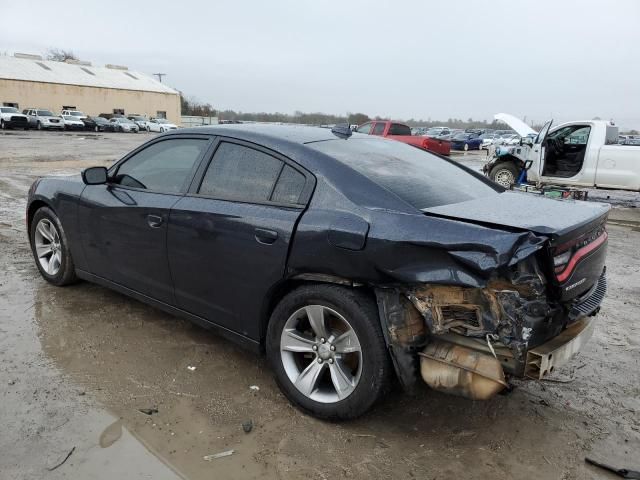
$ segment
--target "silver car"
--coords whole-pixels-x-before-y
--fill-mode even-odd
[[[30,127],[40,130],[45,129],[55,129],[64,130],[65,127],[63,118],[46,109],[31,108],[23,110],[23,114],[28,116]]]
[[[134,122],[125,117],[114,117],[109,120],[112,125],[113,123],[114,131],[125,132],[129,132],[138,133],[139,129],[138,125]]]

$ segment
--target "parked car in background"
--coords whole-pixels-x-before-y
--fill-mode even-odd
[[[157,119],[152,119],[147,122],[147,131],[154,132],[158,132],[163,133],[172,130],[176,130],[177,126],[169,122],[168,120],[160,118],[155,118]]]
[[[139,127],[131,120],[125,117],[113,117],[108,121],[113,125],[114,131],[124,132],[128,132],[139,133]]]
[[[99,116],[87,116],[82,120],[86,130],[92,130],[96,132],[105,131],[115,131],[116,124],[112,124],[106,119]]]
[[[472,150],[479,150],[482,142],[478,134],[472,133],[460,133],[451,138],[451,149],[456,150],[461,150],[465,151]]]
[[[63,121],[65,130],[85,130],[85,125],[81,117],[77,116],[69,115],[65,115],[61,115]]]
[[[134,115],[136,114],[127,116],[127,118],[135,123],[138,127],[140,131],[145,131],[147,130],[148,122],[146,117],[139,115]]]
[[[640,136],[638,135],[628,135],[625,144],[628,145],[640,145]]]
[[[21,128],[27,130],[29,129],[29,118],[25,114],[21,114],[18,109],[14,107],[10,107],[2,106],[0,109],[0,128],[2,129]]]
[[[434,127],[429,129],[423,134],[425,135],[434,138],[442,138],[447,136],[450,135],[451,131],[449,128],[445,127]]]
[[[483,141],[480,145],[480,149],[486,149],[491,145],[493,145],[495,141],[500,136],[493,133],[485,133],[479,136],[479,138]]]
[[[48,129],[64,130],[65,126],[62,117],[56,115],[52,112],[46,109],[29,108],[22,111],[29,119],[30,126],[39,130]]]
[[[443,155],[449,155],[451,148],[450,143],[446,140],[438,139],[430,137],[411,135],[411,131],[410,127],[402,123],[387,121],[370,121],[358,127],[357,132],[366,134],[379,136],[395,140]]]
[[[517,145],[520,141],[521,137],[516,134],[511,135],[503,136],[501,140],[501,145]]]
[[[82,112],[78,110],[75,110],[63,109],[61,113],[62,116],[65,117],[69,116],[78,118],[80,121],[88,116]]]
[[[495,156],[483,166],[483,170],[491,179],[508,188],[518,180],[523,168],[527,168],[527,182],[540,186],[545,185],[558,185],[574,187],[588,187],[640,191],[640,151],[637,147],[618,144],[618,128],[607,121],[595,120],[568,122],[551,129],[552,121],[547,122],[539,133],[520,120],[510,115],[502,113],[494,115],[497,119],[510,124],[523,137],[517,146],[501,146],[496,149]]]
[[[284,395],[302,410],[322,418],[349,419],[365,413],[396,381],[409,390],[422,380],[434,389],[479,400],[488,399],[508,387],[507,376],[542,379],[565,363],[589,340],[606,291],[607,205],[593,202],[566,202],[508,191],[460,164],[396,141],[312,127],[268,125],[199,127],[160,136],[133,150],[109,168],[99,166],[86,169],[79,175],[38,178],[29,189],[25,215],[34,263],[45,280],[58,287],[84,278],[216,331],[266,357]],[[79,307],[90,295],[95,292],[84,288],[76,294]],[[517,409],[517,399],[506,396],[501,403]]]

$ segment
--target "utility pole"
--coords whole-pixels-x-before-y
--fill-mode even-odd
[[[164,73],[153,73],[153,75],[158,77],[160,83],[162,83],[162,77],[168,74]]]

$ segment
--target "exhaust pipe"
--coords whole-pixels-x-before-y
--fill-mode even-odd
[[[434,390],[478,400],[485,400],[489,399],[508,386],[506,382],[502,366],[496,358],[469,348],[442,341],[436,340],[428,344],[420,354],[421,358],[421,374],[424,381]]]

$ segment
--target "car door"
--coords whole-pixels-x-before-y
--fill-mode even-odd
[[[296,223],[307,202],[314,184],[313,177],[297,165],[274,152],[253,144],[222,138],[214,146],[215,152],[209,161],[204,162],[188,194],[173,206],[169,220],[168,243],[169,262],[175,288],[176,299],[179,307],[227,329],[257,340],[260,334],[259,320],[267,293],[284,277],[288,250]]]
[[[210,137],[201,135],[189,136],[176,135],[170,138],[159,139],[142,146],[109,170],[110,182],[104,185],[89,185],[83,190],[78,210],[78,219],[82,229],[82,241],[86,263],[91,273],[168,304],[176,304],[167,258],[166,237],[170,209],[185,193],[204,153],[210,144]]]

